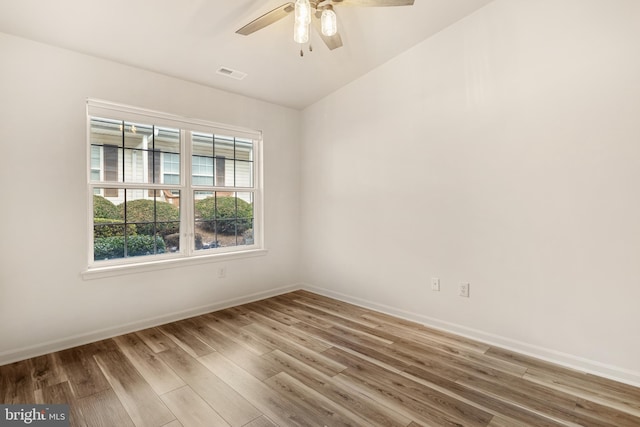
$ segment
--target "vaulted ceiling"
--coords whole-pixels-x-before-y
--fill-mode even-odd
[[[289,16],[249,36],[237,35],[235,31],[252,20],[286,2],[281,0],[124,0],[0,0],[0,32],[11,34],[153,71],[293,108],[304,108],[490,2],[492,0],[415,0],[414,6],[392,7],[365,7],[335,6],[344,47],[329,51],[316,32],[311,34],[312,53],[306,45],[303,58],[299,54],[300,46],[293,41],[293,16]],[[242,81],[216,73],[222,67],[248,74]]]

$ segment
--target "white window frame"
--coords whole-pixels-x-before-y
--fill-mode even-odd
[[[87,184],[87,247],[88,259],[87,268],[82,273],[82,278],[89,279],[145,271],[204,262],[226,261],[231,259],[258,256],[266,254],[264,247],[263,213],[262,162],[262,132],[196,119],[192,119],[165,113],[88,98],[86,112],[87,134],[86,154]],[[191,137],[193,132],[231,135],[238,138],[247,138],[253,140],[253,187],[206,187],[207,190],[227,192],[254,193],[253,244],[196,250],[195,245],[194,191],[203,191],[202,186],[191,186],[192,168],[192,144]],[[178,252],[98,261],[94,261],[93,198],[95,188],[142,189],[168,189],[180,190],[180,248]],[[108,182],[103,181],[97,182],[91,180],[91,116],[140,123],[146,123],[180,129],[180,185],[156,183]]]

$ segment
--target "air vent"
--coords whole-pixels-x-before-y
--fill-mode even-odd
[[[242,72],[225,67],[222,67],[217,70],[218,74],[232,78],[237,80],[241,80],[245,78],[247,74]]]

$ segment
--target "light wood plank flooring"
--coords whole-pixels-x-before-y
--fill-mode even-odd
[[[640,426],[640,389],[558,366],[305,291],[295,292],[7,365],[0,367],[0,403],[69,403],[73,426],[148,426],[152,427],[227,426],[239,427],[338,426],[600,426],[623,427]]]

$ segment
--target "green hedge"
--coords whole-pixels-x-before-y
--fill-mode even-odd
[[[138,199],[126,203],[127,208],[126,217],[127,223],[136,223],[137,234],[154,235],[154,221],[156,221],[156,232],[163,236],[179,232],[179,209],[170,203],[159,201],[155,201],[155,207],[156,213],[154,218],[154,200]],[[118,205],[120,218],[124,218],[124,203]]]
[[[240,198],[227,196],[223,197],[210,197],[200,200],[195,203],[196,213],[196,217],[202,220],[209,221],[200,223],[201,227],[205,230],[212,232],[217,230],[218,233],[230,235],[243,233],[248,229],[252,229],[253,206]],[[237,203],[237,213],[236,210],[236,201]]]
[[[93,197],[93,214],[94,218],[121,219],[118,207],[110,201],[101,196],[95,195]]]
[[[124,228],[124,221],[118,219],[100,218],[93,218],[94,228],[94,238],[101,238],[119,236],[123,236]],[[137,234],[137,229],[135,224],[127,224],[127,235],[132,236]]]
[[[165,243],[169,251],[172,251],[172,248],[179,249],[180,239],[180,233],[175,233],[164,236]],[[194,233],[195,249],[202,249],[203,245],[202,239],[202,235],[198,233]]]
[[[150,255],[156,253],[164,253],[166,249],[164,240],[158,236],[155,237],[156,250],[154,253],[154,237],[145,235],[136,235],[127,238],[127,256],[133,256]],[[94,239],[94,260],[100,260],[124,257],[124,252],[125,240],[123,236],[114,236],[112,237],[104,237]]]

